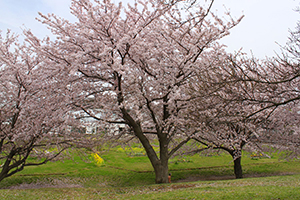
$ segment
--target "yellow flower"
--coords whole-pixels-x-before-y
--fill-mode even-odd
[[[104,164],[104,160],[96,153],[92,153],[92,155],[95,161],[98,166],[102,166]]]

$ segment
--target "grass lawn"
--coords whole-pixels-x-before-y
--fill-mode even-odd
[[[230,156],[226,154],[207,157],[196,155],[183,158],[175,158],[170,161],[170,169],[173,183],[158,185],[154,184],[155,177],[148,159],[144,156],[129,156],[123,151],[117,149],[101,155],[105,162],[104,166],[99,166],[94,162],[91,156],[87,158],[93,162],[84,162],[78,156],[73,160],[67,160],[63,162],[53,162],[40,166],[28,167],[18,174],[0,182],[0,199],[118,199],[227,199],[300,199],[300,162],[296,161],[290,162],[279,162],[277,157],[252,159],[249,154],[244,153],[242,160],[244,174],[246,178],[237,180],[234,179],[233,168],[233,164]]]

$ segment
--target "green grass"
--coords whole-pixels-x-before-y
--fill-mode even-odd
[[[300,175],[294,175],[292,176],[281,176],[261,178],[252,178],[240,180],[216,181],[208,181],[159,185],[136,186],[118,187],[96,187],[74,188],[52,188],[34,189],[12,190],[1,190],[0,197],[2,199],[137,199],[141,200],[145,199],[300,199]]]
[[[261,176],[258,178],[247,178],[239,180],[233,179],[233,165],[231,157],[226,154],[210,156],[210,157],[196,155],[183,158],[175,158],[171,159],[169,168],[172,174],[172,184],[168,184],[158,185],[154,184],[154,175],[149,160],[144,156],[128,156],[127,152],[116,149],[99,155],[105,160],[105,165],[101,166],[97,166],[90,155],[87,159],[92,162],[84,162],[77,156],[72,160],[67,160],[63,162],[52,162],[45,165],[28,167],[18,174],[0,182],[0,188],[16,187],[21,184],[23,188],[27,186],[32,188],[42,186],[41,188],[32,189],[0,189],[0,199],[117,199],[232,199],[300,199],[300,162],[296,161],[290,162],[279,162],[277,157],[273,155],[271,159],[266,158],[252,159],[248,153],[243,154],[242,163],[245,177],[252,177]],[[231,180],[220,180],[225,178]],[[286,176],[277,176],[282,174]],[[210,179],[217,179],[213,181]]]

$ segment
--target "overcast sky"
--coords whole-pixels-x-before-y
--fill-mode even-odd
[[[233,52],[243,48],[243,51],[249,54],[252,52],[256,57],[274,56],[276,52],[281,53],[278,44],[285,45],[286,42],[289,35],[289,29],[294,30],[297,22],[300,18],[300,14],[294,11],[299,5],[300,0],[216,0],[212,10],[220,16],[223,14],[224,6],[231,11],[233,17],[236,18],[244,14],[245,16],[241,23],[238,26],[231,30],[231,34],[221,41],[228,46],[228,51]],[[0,0],[0,30],[5,33],[8,28],[20,34],[22,28],[30,28],[40,38],[49,33],[45,26],[34,19],[38,16],[38,12],[42,12],[43,14],[54,13],[60,16],[68,19],[72,19],[69,9],[71,0]],[[122,0],[126,3],[134,0]],[[198,0],[202,1],[206,0]]]

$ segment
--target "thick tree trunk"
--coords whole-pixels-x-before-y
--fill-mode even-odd
[[[6,179],[6,173],[2,170],[0,174],[0,183],[5,177]]]
[[[244,178],[243,177],[243,175],[241,163],[241,157],[237,157],[239,158],[234,158],[234,171],[236,179]]]
[[[168,168],[168,164],[164,164],[160,163],[160,164],[155,167],[154,166],[155,176],[155,182],[158,184],[164,183],[168,183],[168,173],[169,175]]]
[[[14,151],[11,151],[2,167],[2,169],[0,173],[0,183],[4,178],[8,177],[8,174],[10,170],[9,167],[10,169],[10,164],[12,159],[14,155]]]
[[[26,159],[24,160],[16,161],[15,163],[11,163],[11,161],[15,154],[11,152],[7,159],[6,160],[2,167],[2,170],[0,172],[0,182],[4,179],[13,175],[18,172],[22,171],[24,168],[24,163]]]
[[[168,152],[168,141],[167,134],[161,133],[159,134],[158,134],[160,149],[160,164],[159,171],[160,171],[156,176],[156,183],[168,183],[168,173],[169,175],[168,166],[169,155]]]
[[[144,134],[141,128],[139,123],[138,123],[130,116],[126,110],[127,109],[122,109],[123,117],[133,129],[135,134],[143,146],[150,161],[154,169],[155,175],[155,182],[159,184],[162,183],[168,183],[168,161],[169,157],[168,152],[168,142],[167,135],[162,133],[158,134],[159,141],[160,147],[160,154],[159,152],[160,157],[159,158],[157,154],[151,145],[149,140],[148,139]]]
[[[234,172],[236,179],[244,178],[243,177],[243,175],[241,161],[241,151],[239,150],[232,150],[225,148],[221,148],[224,150],[228,152],[232,157],[234,161]]]
[[[159,155],[160,155],[159,159],[158,157],[152,146],[150,144],[146,137],[139,137],[139,138],[145,149],[148,157],[153,167],[155,174],[155,182],[158,184],[164,183],[168,183],[168,176],[169,172],[168,167],[168,162],[169,158],[168,151],[167,138],[161,138],[159,139],[160,145],[160,150]]]
[[[168,173],[169,175],[168,166],[168,156],[169,155],[165,154],[164,150],[160,149],[160,158],[157,157],[156,154],[153,154],[154,149],[148,149],[151,147],[146,147],[145,149],[147,153],[147,155],[153,167],[155,174],[155,182],[158,184],[164,183],[168,183]]]

